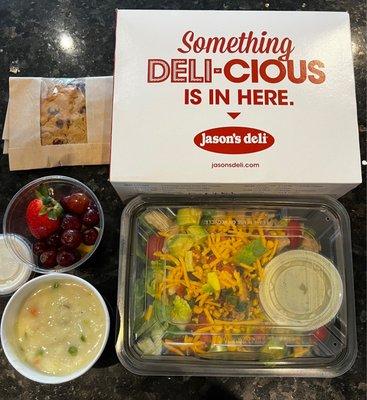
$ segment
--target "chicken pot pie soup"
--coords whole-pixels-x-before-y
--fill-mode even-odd
[[[39,285],[25,301],[21,307],[15,323],[15,342],[16,349],[21,358],[37,370],[51,375],[66,375],[74,372],[82,368],[93,360],[103,344],[106,328],[106,316],[100,301],[90,289],[82,284],[71,280],[46,281]]]

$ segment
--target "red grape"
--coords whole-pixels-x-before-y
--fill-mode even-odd
[[[90,208],[94,209],[98,211],[98,208],[95,202],[91,201],[88,207],[89,208]]]
[[[42,252],[40,256],[40,264],[45,268],[51,268],[57,265],[57,259],[56,261],[57,254],[56,250],[47,250],[43,252]]]
[[[60,238],[60,233],[58,232],[56,232],[54,233],[48,237],[46,241],[47,245],[51,248],[56,248],[60,247],[61,243]]]
[[[98,237],[98,230],[94,228],[92,228],[85,230],[83,233],[83,243],[89,246],[94,245]]]
[[[63,249],[57,253],[57,263],[62,267],[67,267],[77,262],[80,258],[80,257],[79,253],[75,250],[71,249]]]
[[[79,193],[73,193],[70,195],[66,196],[61,199],[61,204],[64,209],[70,212],[72,212],[78,214],[83,214],[86,210],[90,202],[90,200],[86,194],[77,192]]]
[[[88,207],[82,218],[82,223],[88,227],[91,227],[95,226],[99,224],[99,214],[97,209],[92,208]]]
[[[33,252],[36,256],[40,256],[41,254],[42,253],[48,249],[48,247],[46,243],[44,242],[38,241],[34,243],[32,247],[33,247]]]
[[[61,223],[61,227],[63,230],[67,230],[71,229],[80,230],[82,225],[80,220],[78,217],[71,214],[66,214],[63,218],[62,222]]]
[[[69,248],[76,248],[81,244],[82,240],[82,236],[81,232],[77,230],[70,229],[64,231],[61,236],[61,243],[65,246]]]

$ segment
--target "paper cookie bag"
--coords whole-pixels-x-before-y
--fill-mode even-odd
[[[110,137],[111,125],[112,91],[113,84],[112,77],[89,77],[72,79],[40,78],[9,78],[9,101],[7,117],[7,131],[10,170],[20,170],[70,165],[108,164],[110,153]]]

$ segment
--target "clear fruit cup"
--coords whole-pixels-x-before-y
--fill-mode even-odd
[[[69,177],[56,175],[54,176],[48,176],[34,180],[26,185],[15,194],[8,205],[4,215],[3,226],[4,239],[7,247],[16,257],[36,272],[44,274],[52,272],[66,272],[75,269],[91,257],[97,248],[102,238],[104,227],[104,217],[102,208],[99,201],[93,191],[85,185],[77,180]],[[65,241],[51,244],[48,238],[44,238],[38,239],[33,236],[28,225],[26,215],[28,206],[33,200],[37,198],[36,192],[42,188],[51,189],[50,193],[57,202],[64,204],[62,213],[60,217],[60,225],[65,214],[75,215],[81,222],[80,232],[83,239],[80,245],[75,248],[69,247],[64,245]],[[86,227],[82,221],[84,214],[78,214],[74,213],[68,209],[65,202],[65,198],[71,201],[69,196],[78,193],[83,193],[90,201],[90,205],[99,215],[99,222],[92,226],[99,232],[93,244],[85,245],[85,231],[93,227]],[[55,252],[60,263],[51,262],[52,266],[46,268],[41,262],[47,257],[38,251],[36,255],[33,248],[36,242],[44,243],[44,251],[51,251],[51,259],[55,256]],[[33,256],[30,258],[25,255],[24,248],[19,247],[19,238],[28,246]],[[60,265],[66,264],[65,259],[72,259],[70,253],[74,254],[76,261],[69,265]],[[65,230],[60,226],[56,231],[61,237]],[[61,250],[69,254],[60,255]]]

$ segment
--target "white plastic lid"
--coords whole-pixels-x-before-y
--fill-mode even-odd
[[[334,265],[326,258],[315,252],[300,250],[294,250],[283,253],[276,257],[266,266],[264,279],[259,288],[259,295],[262,307],[270,320],[276,324],[299,330],[310,331],[325,325],[333,319],[341,306],[343,295],[343,287],[340,275]]]
[[[25,264],[14,256],[7,247],[5,243],[4,236],[0,233],[0,295],[7,295],[12,293],[15,291],[29,279],[32,270]],[[32,256],[29,248],[24,241],[19,238],[14,236],[12,239],[25,257],[31,260]]]

